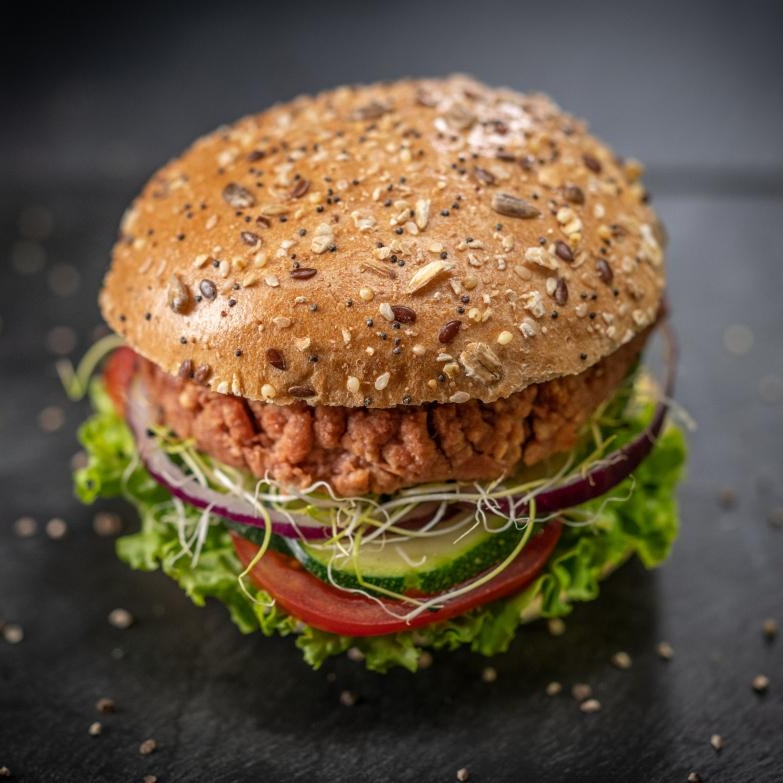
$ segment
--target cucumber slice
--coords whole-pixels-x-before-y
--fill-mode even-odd
[[[361,588],[357,570],[364,582],[398,593],[417,591],[427,594],[434,594],[466,580],[502,561],[516,546],[524,532],[512,526],[501,532],[489,532],[480,526],[467,533],[468,524],[455,530],[454,519],[441,522],[432,529],[437,535],[413,538],[400,542],[388,541],[382,544],[378,541],[362,544],[355,559],[334,544],[296,541],[287,541],[292,552],[305,568],[323,581],[331,581],[346,588]]]

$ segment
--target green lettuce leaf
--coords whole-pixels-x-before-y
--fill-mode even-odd
[[[240,585],[241,566],[234,551],[226,525],[176,501],[152,479],[137,458],[131,434],[122,418],[115,412],[99,381],[91,389],[95,413],[80,429],[79,437],[89,456],[88,465],[75,473],[76,495],[87,504],[97,497],[123,496],[136,506],[141,520],[140,531],[117,540],[118,557],[136,569],[161,570],[177,581],[196,604],[202,606],[208,597],[224,602],[233,620],[242,631],[296,636],[296,643],[308,663],[317,669],[326,659],[354,647],[362,652],[367,668],[382,672],[399,665],[415,672],[425,650],[452,650],[464,644],[486,657],[506,651],[521,624],[537,617],[557,617],[571,612],[574,602],[596,599],[601,578],[634,553],[648,568],[657,565],[667,556],[678,530],[675,490],[685,458],[685,440],[677,427],[669,426],[640,468],[611,494],[623,502],[608,502],[603,497],[580,507],[580,516],[588,516],[590,524],[566,526],[550,561],[532,585],[519,594],[472,611],[457,618],[410,631],[377,637],[353,638],[327,633],[307,626],[275,605],[270,596],[248,582]],[[618,431],[617,446],[634,435],[649,417],[650,408],[629,414]],[[201,525],[206,528],[202,547],[185,551],[183,544]]]

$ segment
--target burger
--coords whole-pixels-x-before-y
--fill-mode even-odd
[[[648,567],[665,559],[678,529],[674,492],[684,458],[683,437],[668,420],[675,349],[665,318],[664,234],[643,187],[639,162],[619,158],[543,95],[524,95],[457,76],[341,88],[282,104],[206,135],[155,174],[125,214],[99,303],[119,342],[92,383],[94,413],[79,433],[90,460],[74,478],[82,500],[122,495],[138,508],[141,530],[118,540],[118,557],[141,570],[163,569],[200,605],[210,596],[224,603],[241,631],[291,635],[311,666],[350,649],[374,671],[400,665],[415,670],[432,651],[466,646],[486,656],[506,650],[523,622],[567,614],[576,602],[597,598],[600,580],[634,554]],[[656,377],[639,358],[656,333],[665,358]]]

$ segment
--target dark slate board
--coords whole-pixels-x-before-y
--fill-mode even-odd
[[[703,85],[727,86],[705,74],[716,46],[745,74],[763,81],[730,83],[726,100],[768,107],[770,123],[727,114],[736,137],[753,140],[739,149],[721,142],[725,131],[671,155],[657,130],[637,117],[619,118],[624,84],[632,91],[640,79],[659,95],[672,80],[670,63],[657,71],[657,40],[671,27],[676,41],[698,41],[698,14],[643,11],[652,31],[636,35],[640,72],[612,73],[612,94],[577,71],[582,105],[567,85],[579,53],[595,74],[610,55],[593,47],[606,23],[634,30],[631,12],[589,18],[589,36],[576,42],[574,58],[555,57],[542,68],[504,79],[545,36],[569,35],[566,22],[542,11],[532,31],[523,10],[490,4],[478,27],[483,38],[468,48],[469,18],[457,8],[445,33],[447,59],[442,68],[428,49],[397,51],[386,42],[377,61],[365,45],[321,62],[292,48],[282,11],[270,12],[258,59],[260,71],[280,62],[280,79],[255,83],[253,74],[227,65],[233,32],[247,43],[252,19],[216,30],[213,46],[199,48],[210,13],[199,8],[181,19],[167,59],[163,35],[145,21],[125,21],[135,44],[116,53],[108,44],[123,36],[98,16],[87,30],[74,26],[69,37],[83,47],[56,44],[55,52],[71,54],[48,73],[36,60],[22,86],[1,85],[18,109],[2,127],[4,150],[14,141],[21,152],[1,164],[9,173],[0,183],[0,619],[25,627],[21,644],[0,643],[0,760],[19,781],[132,781],[154,772],[161,781],[454,781],[457,768],[468,767],[471,781],[684,781],[693,769],[710,781],[777,781],[783,778],[783,638],[766,643],[760,629],[767,616],[783,624],[783,530],[769,525],[770,512],[783,506],[783,400],[769,401],[783,378],[783,282],[781,153],[769,128],[780,127],[780,94],[769,83],[776,62],[767,40],[780,14],[771,4],[748,18],[703,17],[705,60],[683,47],[670,47],[673,60],[694,66]],[[433,667],[414,676],[400,670],[378,677],[343,657],[312,673],[289,640],[241,636],[218,604],[198,610],[165,576],[132,572],[113,557],[113,541],[92,532],[93,514],[72,499],[68,465],[86,406],[66,404],[44,342],[52,327],[69,324],[79,336],[75,356],[87,347],[100,318],[94,300],[120,213],[149,170],[200,130],[277,97],[343,80],[460,67],[494,80],[542,86],[587,115],[609,136],[660,163],[651,173],[670,235],[671,303],[682,346],[678,399],[695,419],[688,478],[681,491],[682,533],[670,562],[652,574],[632,562],[607,582],[599,601],[577,608],[559,639],[538,623],[520,634],[509,653],[492,661],[498,681],[482,682],[485,660],[464,652],[437,655]],[[20,243],[19,215],[39,204],[54,218],[40,272],[20,275],[16,265],[38,251]],[[101,157],[119,132],[115,119],[100,114],[118,107],[112,84],[126,88],[135,73],[142,83],[131,96],[140,109],[123,142],[131,157]],[[347,5],[335,6],[334,35],[360,37],[391,23],[390,12],[348,14]],[[704,126],[698,106],[675,84],[665,121],[687,131]],[[591,684],[604,709],[584,715],[570,696],[546,697],[549,681]],[[734,355],[724,348],[725,330],[734,323],[749,327],[755,339],[748,353]],[[65,426],[47,435],[36,422],[40,411],[53,404],[65,410]],[[131,610],[137,623],[125,632],[109,626],[106,615],[117,606]],[[24,540],[13,533],[13,521],[24,514],[39,520],[39,534]],[[493,49],[486,18],[506,43],[519,31],[519,55]],[[79,271],[80,285],[68,296],[53,295],[50,283],[67,280],[70,266]],[[67,520],[67,536],[53,541],[40,530],[52,516]],[[194,67],[211,99],[196,107],[198,94],[185,78]],[[760,672],[772,678],[768,695],[756,696],[749,683]],[[93,705],[103,695],[116,699],[117,714],[100,716]],[[619,672],[608,660],[619,649],[631,654],[633,667]],[[758,175],[738,177],[734,167],[746,159],[758,162]],[[666,663],[654,651],[659,640],[671,642],[676,655]],[[141,757],[137,746],[150,736],[159,742],[155,754]],[[613,113],[592,116],[590,91]],[[733,508],[722,508],[718,496],[729,487],[737,496]],[[207,51],[218,69],[210,81],[208,66],[193,57]],[[717,754],[708,743],[713,732],[723,735],[726,747]],[[339,704],[344,689],[359,695],[353,708]],[[136,523],[128,509],[116,504],[129,531]],[[90,85],[83,103],[68,103],[81,86]],[[161,12],[160,29],[173,29],[173,14]],[[394,17],[403,31],[415,6]],[[104,734],[90,738],[87,727],[99,719]],[[314,35],[303,11],[302,35]],[[698,168],[723,156],[727,165]],[[179,117],[168,98],[185,107]],[[715,112],[714,94],[703,97]],[[99,61],[113,67],[89,71]],[[678,170],[683,159],[697,168]]]

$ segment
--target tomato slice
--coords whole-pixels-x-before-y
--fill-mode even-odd
[[[103,370],[103,378],[106,390],[119,413],[124,413],[126,404],[126,395],[137,369],[137,355],[133,350],[127,347],[121,347],[114,350],[105,362]]]
[[[563,521],[553,520],[532,536],[522,552],[504,571],[482,586],[450,601],[442,608],[421,613],[408,622],[393,616],[390,611],[398,615],[414,608],[412,604],[381,598],[379,603],[364,596],[338,589],[307,572],[296,559],[269,549],[250,571],[252,581],[274,598],[279,605],[292,615],[313,627],[337,634],[356,637],[381,635],[408,630],[455,617],[477,607],[518,592],[532,582],[546,563],[559,539]],[[233,545],[242,564],[247,568],[259,550],[259,546],[232,532]]]

